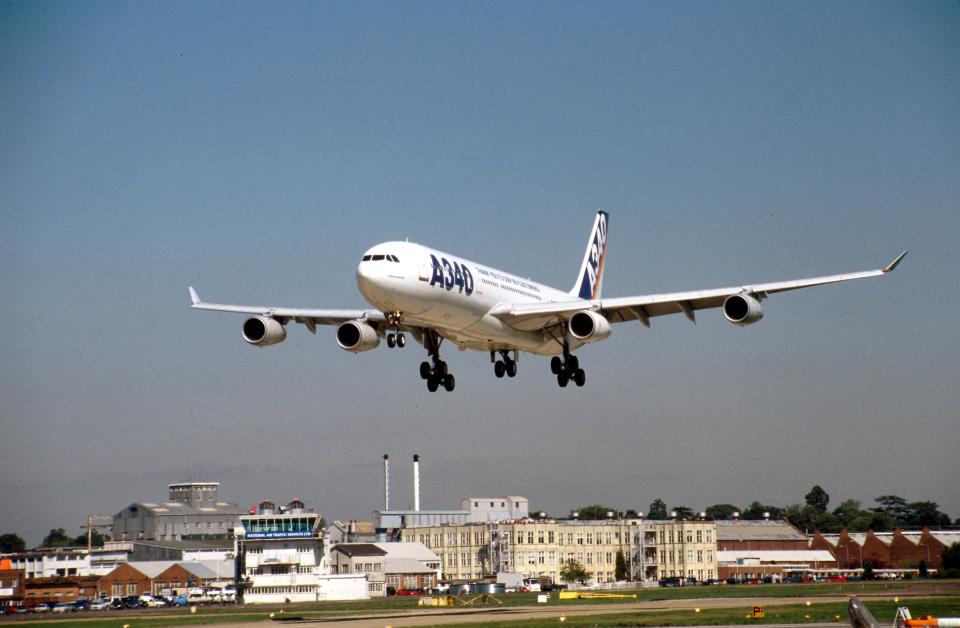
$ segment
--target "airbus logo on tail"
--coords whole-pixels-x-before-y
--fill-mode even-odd
[[[579,293],[580,298],[593,299],[598,298],[598,289],[604,265],[607,236],[607,214],[599,211],[597,222],[585,261],[585,266]]]

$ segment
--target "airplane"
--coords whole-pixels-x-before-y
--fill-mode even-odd
[[[608,239],[609,213],[597,211],[577,278],[568,293],[500,270],[412,242],[391,241],[377,244],[363,254],[356,271],[357,288],[372,309],[314,309],[216,304],[202,301],[193,286],[189,288],[192,309],[249,314],[242,327],[242,340],[262,348],[279,343],[286,339],[286,326],[291,320],[303,324],[315,335],[317,325],[336,325],[336,342],[341,349],[357,353],[377,348],[384,337],[389,348],[406,346],[406,332],[426,348],[430,361],[420,363],[420,375],[431,392],[455,389],[455,378],[439,354],[444,340],[464,349],[489,352],[496,377],[516,377],[520,352],[551,357],[551,370],[561,388],[573,381],[579,388],[585,384],[585,372],[573,350],[610,337],[613,324],[635,320],[649,329],[652,318],[679,313],[694,323],[697,310],[720,308],[726,320],[738,326],[752,325],[764,317],[760,302],[772,294],[807,287],[883,275],[894,270],[908,252],[904,251],[889,264],[879,269],[805,279],[685,292],[609,298],[600,298]]]

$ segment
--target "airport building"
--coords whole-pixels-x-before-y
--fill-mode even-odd
[[[437,555],[420,543],[391,542],[393,543],[352,543],[334,545],[331,552],[332,572],[336,574],[363,574],[367,577],[369,597],[382,597],[388,594],[390,588],[395,592],[401,589],[419,589],[426,590],[436,587],[442,573],[441,560]]]
[[[960,541],[960,530],[935,531],[925,528],[921,530],[897,530],[893,532],[877,532],[851,533],[844,531],[839,534],[827,534],[815,533],[810,540],[810,547],[830,551],[841,569],[862,569],[865,563],[869,562],[874,569],[893,570],[909,570],[916,573],[922,561],[927,569],[936,570],[941,567],[943,551],[952,544]]]
[[[368,598],[367,578],[362,574],[333,574],[330,565],[330,549],[321,518],[317,513],[306,510],[300,500],[294,499],[285,507],[278,508],[274,503],[267,501],[260,503],[256,513],[243,515],[236,533],[238,569],[242,578],[242,596],[245,603],[279,603],[330,600],[355,600]]]
[[[560,572],[566,562],[575,560],[591,573],[591,580],[597,583],[615,582],[617,552],[622,552],[628,567],[628,578],[636,581],[675,577],[709,580],[717,577],[716,546],[716,527],[713,521],[653,521],[641,519],[600,520],[592,521],[537,519],[524,518],[516,520],[409,528],[402,530],[403,541],[423,543],[442,559],[445,581],[467,582],[493,577],[502,572],[522,574],[528,577],[549,577],[555,582],[561,581]]]
[[[51,548],[43,548],[4,555],[4,559],[10,562],[12,569],[23,570],[26,579],[104,575],[108,573],[120,564],[127,562],[133,549],[130,543],[107,542],[103,547],[96,547],[89,549],[85,547]]]
[[[168,485],[168,501],[160,503],[146,502],[136,502],[114,515],[112,529],[113,539],[118,541],[133,540],[172,541],[229,539],[234,527],[239,523],[239,516],[244,512],[238,505],[219,500],[219,482],[189,482]]]

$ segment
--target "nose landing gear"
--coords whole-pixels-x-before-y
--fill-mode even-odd
[[[386,317],[388,326],[395,329],[396,333],[391,332],[386,335],[387,344],[390,349],[396,347],[403,348],[406,344],[406,340],[405,336],[400,330],[403,316],[402,312],[395,311],[386,313]]]
[[[559,356],[554,356],[551,360],[551,372],[557,376],[558,385],[564,388],[572,379],[578,387],[582,387],[585,383],[585,371],[579,367],[579,362],[577,357],[570,354],[568,344],[564,342],[563,351],[563,359]]]
[[[439,349],[442,339],[435,330],[426,330],[424,334],[424,343],[427,348],[432,363],[425,361],[420,364],[420,377],[426,381],[429,392],[436,392],[441,385],[446,391],[451,392],[455,387],[455,376],[448,371],[448,365],[440,358]]]

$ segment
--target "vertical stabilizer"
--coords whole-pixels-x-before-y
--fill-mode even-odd
[[[570,293],[583,299],[600,299],[607,242],[607,236],[608,214],[603,211],[598,211],[587,245],[576,283]]]

